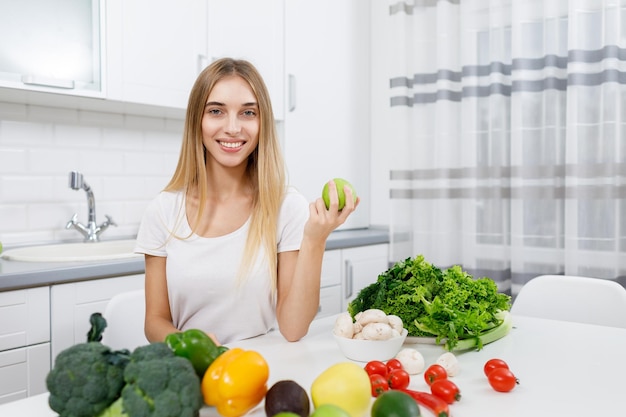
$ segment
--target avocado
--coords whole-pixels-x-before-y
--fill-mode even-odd
[[[272,417],[279,413],[286,412],[294,413],[302,417],[308,417],[310,412],[310,399],[305,389],[293,380],[281,380],[272,385],[265,395],[265,410],[267,417]]]

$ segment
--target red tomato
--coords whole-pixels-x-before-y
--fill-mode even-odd
[[[390,389],[404,389],[408,387],[410,382],[410,376],[406,370],[402,369],[394,369],[387,374],[387,379],[388,385]]]
[[[424,378],[426,382],[429,386],[433,384],[434,381],[442,379],[447,379],[447,372],[444,367],[438,364],[434,364],[429,366],[424,373]]]
[[[394,358],[387,361],[386,365],[387,371],[388,373],[395,369],[399,369],[403,370],[404,369],[402,364],[399,360]]]
[[[508,392],[514,389],[517,384],[519,384],[519,381],[513,373],[507,368],[497,368],[489,373],[488,380],[493,389],[499,392]]]
[[[377,397],[384,392],[390,389],[387,379],[383,376],[378,374],[372,374],[369,376],[371,385],[371,392],[373,397]]]
[[[431,390],[432,394],[440,398],[449,404],[453,403],[460,400],[461,396],[460,391],[458,387],[455,383],[448,379],[438,379],[433,382],[431,386]]]
[[[489,374],[495,369],[500,368],[510,369],[508,365],[504,360],[495,358],[487,361],[484,366],[484,373],[488,378]]]
[[[375,360],[367,363],[364,368],[368,375],[372,375],[376,374],[379,375],[386,376],[387,372],[387,367],[385,363],[381,361],[377,361]]]

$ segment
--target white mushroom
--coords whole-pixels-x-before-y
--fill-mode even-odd
[[[365,325],[361,333],[365,339],[370,340],[386,340],[392,337],[393,333],[392,329],[390,325],[386,323],[374,322]]]
[[[358,321],[353,323],[353,333],[356,334],[361,332],[363,327]]]
[[[365,340],[365,337],[362,332],[357,332],[359,333],[354,334],[353,339],[358,340]]]
[[[362,312],[356,319],[364,328],[367,324],[374,323],[383,323],[387,324],[388,322],[387,316],[385,312],[381,310],[377,309],[369,309]]]
[[[333,334],[337,335],[337,336],[349,338],[353,338],[354,333],[354,329],[352,319],[349,313],[346,312],[339,315],[336,320],[333,330]]]
[[[398,316],[394,315],[387,315],[388,322],[392,328],[396,330],[401,334],[403,331],[403,323],[402,319]]]
[[[451,352],[445,352],[437,359],[436,363],[442,366],[450,377],[457,375],[460,369],[460,365],[458,360],[456,356]]]
[[[359,322],[359,320],[361,316],[364,313],[362,312],[358,312],[354,317],[355,322]]]
[[[411,375],[419,374],[424,371],[425,365],[425,361],[423,356],[418,350],[411,348],[404,348],[397,354],[395,358],[399,360],[406,371]]]

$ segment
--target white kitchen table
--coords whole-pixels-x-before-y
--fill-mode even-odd
[[[453,379],[461,389],[462,400],[450,406],[450,415],[456,417],[574,416],[613,415],[624,415],[626,411],[626,329],[574,323],[519,316],[513,316],[513,330],[506,337],[486,346],[480,351],[456,352],[462,369]],[[266,358],[270,367],[270,384],[282,379],[294,379],[310,393],[311,383],[321,372],[334,363],[348,360],[342,355],[331,333],[335,316],[317,320],[312,324],[309,334],[299,342],[287,343],[277,331],[231,345],[256,350]],[[507,361],[521,383],[510,393],[497,393],[489,385],[482,369],[486,360],[497,357]],[[0,406],[0,417],[53,417],[57,415],[47,407],[47,393]],[[439,345],[406,345],[418,349],[424,356],[427,365],[433,363],[444,350]],[[421,373],[412,377],[411,389],[428,391]],[[201,412],[201,416],[214,417],[219,416],[213,408],[206,407]],[[249,414],[260,417],[266,416],[261,404]],[[422,415],[428,417],[433,415],[424,409]]]

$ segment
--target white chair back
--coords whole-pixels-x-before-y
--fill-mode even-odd
[[[111,298],[104,311],[103,315],[107,322],[107,326],[103,334],[102,343],[110,347],[115,350],[123,349],[127,349],[132,352],[138,346],[145,345],[149,343],[145,336],[144,330],[145,310],[145,291],[141,289],[118,294]]]
[[[575,276],[551,275],[542,275],[531,280],[523,286],[514,301],[511,310],[513,314],[608,326],[626,328],[626,289],[617,282],[604,279]]]

